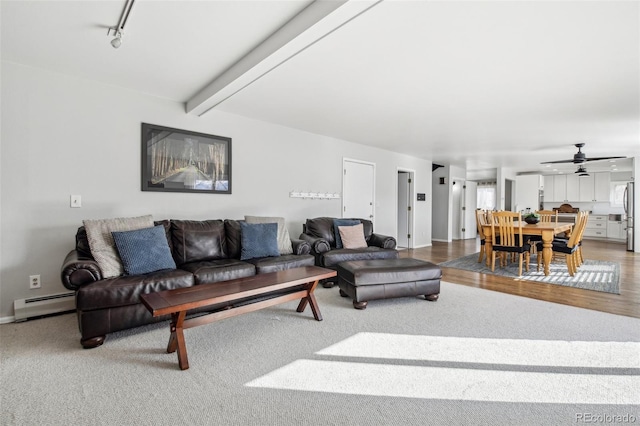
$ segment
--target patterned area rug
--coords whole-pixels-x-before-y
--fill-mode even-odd
[[[620,265],[614,262],[593,260],[585,260],[584,264],[579,267],[577,272],[572,278],[568,273],[565,261],[551,263],[549,276],[544,275],[542,265],[538,273],[536,256],[531,256],[530,271],[526,273],[523,262],[523,276],[518,278],[518,262],[510,262],[505,268],[501,268],[497,259],[494,273],[486,265],[485,261],[478,263],[479,253],[438,264],[442,267],[447,267],[477,272],[487,274],[491,274],[538,282],[565,286],[610,293],[620,294],[619,287]]]

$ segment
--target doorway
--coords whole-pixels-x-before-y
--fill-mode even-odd
[[[342,217],[367,219],[374,222],[375,200],[375,163],[371,163],[357,160],[347,159],[343,159],[343,196]]]
[[[414,197],[414,171],[410,170],[398,169],[397,178],[398,189],[397,196],[397,246],[400,248],[413,248],[413,213],[414,207],[413,203]]]
[[[514,185],[514,181],[509,179],[505,179],[505,203],[504,210],[507,211],[512,211],[513,209],[513,192],[515,187]]]

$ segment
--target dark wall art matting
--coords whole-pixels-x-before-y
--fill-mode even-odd
[[[142,123],[142,191],[181,192],[202,193],[231,194],[231,138],[165,127],[146,123]]]

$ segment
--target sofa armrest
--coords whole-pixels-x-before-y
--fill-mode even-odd
[[[387,249],[396,249],[396,240],[394,237],[373,233],[370,238],[368,242],[368,246],[374,246]]]
[[[311,246],[307,241],[300,239],[291,239],[293,254],[298,255],[305,255],[310,254],[311,250]]]
[[[65,258],[61,268],[61,279],[64,286],[69,289],[74,291],[87,284],[101,280],[102,276],[101,270],[96,261],[91,258],[82,255],[76,250],[71,250]]]
[[[304,233],[302,233],[299,238],[305,241],[310,245],[312,254],[318,254],[330,251],[330,246],[328,242],[324,238],[320,238],[314,237]]]

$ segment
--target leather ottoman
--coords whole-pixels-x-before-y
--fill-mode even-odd
[[[403,297],[413,297],[423,295],[428,301],[436,301],[439,296],[442,272],[440,267],[432,263],[411,258],[398,258],[396,259],[382,259],[362,260],[341,262],[337,265],[338,281],[341,296],[351,298],[355,309],[365,309],[369,300]]]

